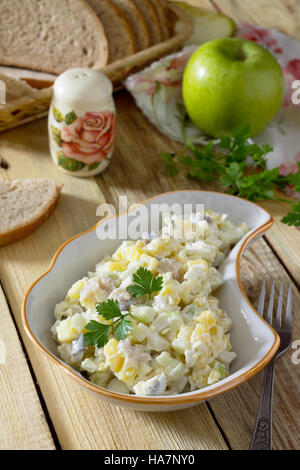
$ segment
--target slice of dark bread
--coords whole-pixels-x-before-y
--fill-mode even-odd
[[[150,33],[148,29],[145,21],[140,11],[135,4],[133,0],[111,0],[113,4],[121,10],[130,24],[134,32],[135,38],[137,44],[138,50],[142,50],[148,48],[151,44]]]
[[[161,42],[162,38],[161,30],[160,29],[158,17],[154,8],[150,1],[151,0],[134,0],[135,5],[137,6],[143,16],[149,30],[151,39],[151,44],[153,45]]]
[[[78,67],[92,67],[103,68],[108,62],[108,43],[103,26],[91,8],[82,0],[31,0],[0,0],[0,16],[1,20],[0,35],[0,64],[58,74],[69,68]]]
[[[165,6],[161,0],[150,0],[150,1],[154,8],[157,15],[158,20],[162,38],[162,40],[167,40],[169,37],[169,27],[167,15],[165,10]]]
[[[45,179],[32,179],[30,180],[22,180],[0,181],[0,246],[8,244],[23,238],[37,229],[49,216],[54,209],[58,199],[61,189],[54,181]]]
[[[103,26],[108,40],[109,50],[109,63],[111,63],[133,54],[137,49],[133,31],[128,21],[121,11],[109,0],[86,0],[95,12]]]

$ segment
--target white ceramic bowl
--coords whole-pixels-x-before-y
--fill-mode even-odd
[[[269,213],[257,205],[239,198],[221,193],[201,191],[179,191],[159,195],[144,202],[147,207],[154,203],[180,204],[191,203],[204,204],[205,208],[228,214],[230,219],[236,223],[246,222],[251,229],[231,252],[221,267],[224,283],[218,291],[221,306],[233,320],[233,328],[231,332],[231,342],[237,357],[231,368],[230,375],[221,381],[196,391],[170,396],[142,397],[117,393],[98,387],[86,379],[77,371],[58,358],[56,345],[51,336],[50,329],[54,321],[53,311],[56,304],[64,298],[69,287],[77,280],[86,275],[104,255],[112,253],[120,243],[120,240],[99,240],[96,235],[96,228],[103,224],[123,226],[126,222],[127,213],[118,217],[103,220],[89,231],[78,235],[68,241],[58,250],[53,259],[49,270],[45,273],[30,287],[23,301],[23,323],[26,331],[30,338],[42,352],[74,380],[87,390],[93,392],[100,398],[112,403],[146,411],[165,411],[181,409],[192,406],[226,391],[240,384],[254,375],[270,361],[279,346],[279,338],[275,331],[260,317],[246,297],[240,279],[240,263],[242,254],[247,245],[260,236],[272,225],[273,221]]]

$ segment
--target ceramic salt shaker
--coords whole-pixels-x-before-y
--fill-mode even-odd
[[[62,73],[54,82],[53,97],[49,113],[48,125],[50,148],[51,155],[58,168],[64,172],[75,176],[86,177],[98,174],[105,170],[111,159],[114,147],[116,120],[115,107],[112,95],[114,89],[109,79],[101,72],[86,68],[74,68]]]

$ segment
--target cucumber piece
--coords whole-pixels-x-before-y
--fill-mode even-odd
[[[183,45],[200,45],[211,40],[233,36],[235,32],[236,28],[235,22],[231,18],[219,13],[205,11],[199,8],[191,6],[181,2],[175,2],[179,7],[183,8],[185,12],[191,16],[194,24],[194,30],[191,36]],[[175,24],[175,31],[178,32],[182,29],[182,25],[180,21]]]
[[[226,369],[224,364],[217,360],[215,360],[214,365],[215,366],[213,366],[216,371],[220,373],[222,378],[224,378],[224,377],[226,373]]]
[[[144,323],[148,324],[152,322],[156,314],[155,310],[151,307],[143,305],[131,305],[130,309],[130,313],[141,322]]]

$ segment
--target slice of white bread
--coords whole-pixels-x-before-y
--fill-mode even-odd
[[[88,3],[93,9],[103,25],[108,40],[109,48],[109,63],[111,63],[128,56],[134,53],[137,49],[137,47],[133,31],[128,21],[121,11],[109,0],[87,0]]]
[[[150,33],[148,29],[145,21],[142,15],[139,10],[136,6],[133,0],[111,0],[114,5],[120,9],[125,16],[129,22],[134,32],[135,38],[137,44],[138,50],[143,50],[149,47],[151,43]]]
[[[153,6],[149,0],[134,0],[135,5],[137,6],[143,16],[144,19],[150,32],[151,41],[152,45],[159,43],[162,39],[162,36],[157,15],[155,10]]]
[[[11,77],[4,74],[0,73],[0,81],[5,83],[5,98],[6,104],[0,104],[0,110],[6,107],[10,103],[20,98],[23,100],[25,99],[29,99],[31,100],[39,96],[39,91],[35,89],[29,85],[24,81],[20,79]]]
[[[56,79],[57,75],[44,72],[38,72],[38,71],[21,68],[18,68],[10,66],[4,66],[0,65],[0,74],[17,79],[24,79],[26,78],[30,80],[38,80],[42,83],[43,81],[47,82],[51,81],[52,83]]]
[[[54,181],[45,179],[30,179],[27,180],[0,181],[0,246],[8,244],[18,240],[30,234],[34,231],[46,220],[53,210],[57,202],[61,189]]]
[[[32,69],[52,73],[59,74],[69,68],[78,67],[91,67],[102,68],[107,64],[108,56],[108,43],[103,26],[91,8],[82,0],[0,0],[0,16],[1,20],[0,35],[0,64]]]

